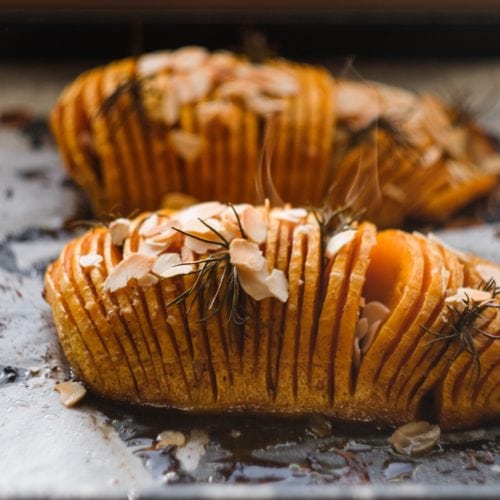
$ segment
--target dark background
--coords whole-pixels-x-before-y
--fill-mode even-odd
[[[0,58],[5,60],[34,59],[53,60],[75,58],[106,60],[166,47],[171,48],[188,44],[198,44],[213,48],[243,49],[255,41],[255,33],[262,34],[271,49],[283,56],[306,59],[354,56],[365,58],[421,59],[425,58],[468,59],[500,57],[500,0],[456,1],[409,0],[376,2],[368,0],[311,0],[286,2],[258,0],[243,2],[224,0],[199,1],[124,0],[120,2],[104,0],[38,2],[34,0],[19,0],[8,3],[0,1]]]

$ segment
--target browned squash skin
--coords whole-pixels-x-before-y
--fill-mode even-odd
[[[266,151],[275,189],[284,202],[302,206],[321,206],[327,197],[367,208],[366,218],[382,227],[401,226],[405,219],[444,220],[472,201],[489,192],[496,183],[496,177],[479,167],[495,153],[492,143],[478,125],[472,122],[457,124],[454,120],[455,111],[438,102],[397,89],[336,79],[323,68],[274,59],[254,68],[241,58],[228,54],[228,66],[221,70],[217,62],[221,55],[205,53],[204,62],[190,72],[176,70],[168,65],[152,74],[143,74],[143,60],[151,55],[117,61],[84,73],[65,89],[52,112],[51,124],[64,164],[70,175],[87,192],[97,215],[126,215],[138,210],[159,209],[166,194],[183,192],[200,201],[215,199],[228,202],[262,203],[264,192],[255,189],[256,180],[261,176],[261,152]],[[369,101],[367,107],[383,97],[379,119],[401,121],[401,117],[391,114],[400,100],[413,102],[407,128],[386,129],[365,117],[362,125],[353,122],[353,115],[363,118],[363,106],[351,110],[352,103]],[[245,83],[249,89],[262,84],[262,75],[244,76],[252,67],[257,71],[270,71],[273,79],[260,89],[257,101],[244,90],[231,90],[231,85]],[[412,129],[413,117],[428,112],[416,132]],[[207,68],[219,68],[208,84],[203,82]],[[266,194],[270,193],[267,175],[263,175]],[[192,86],[192,95],[184,95]]]
[[[194,306],[188,315],[185,304],[166,306],[196,279],[190,275],[167,278],[152,286],[141,286],[135,278],[113,293],[105,288],[105,280],[125,256],[140,250],[140,230],[148,214],[132,221],[130,236],[122,249],[112,244],[108,228],[96,228],[69,243],[46,273],[45,288],[63,350],[76,375],[96,393],[112,399],[131,403],[197,411],[299,414],[318,412],[343,420],[359,420],[395,425],[422,418],[436,419],[444,429],[458,429],[496,421],[500,418],[500,341],[480,336],[475,337],[481,369],[478,375],[472,355],[459,349],[457,342],[429,342],[432,338],[421,326],[445,334],[447,327],[445,298],[461,287],[478,288],[481,278],[478,265],[485,265],[499,273],[499,267],[471,256],[463,256],[424,236],[393,230],[378,232],[373,224],[363,223],[357,228],[355,237],[322,264],[319,227],[311,215],[300,222],[276,219],[272,210],[267,221],[267,240],[260,245],[269,268],[282,269],[288,281],[289,295],[285,304],[272,297],[258,302],[257,319],[232,328],[228,325],[224,308],[210,320],[199,323],[200,310]],[[364,305],[375,302],[383,303],[388,310],[369,345],[361,349],[360,359],[356,361],[355,336]],[[500,319],[496,309],[491,308],[482,327],[493,335],[500,335]],[[82,267],[80,257],[90,254],[103,256],[100,265]]]

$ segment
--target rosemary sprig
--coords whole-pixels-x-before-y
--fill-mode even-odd
[[[210,254],[205,258],[189,262],[184,262],[180,265],[188,264],[197,266],[197,268],[189,274],[196,275],[196,279],[187,289],[167,304],[167,307],[184,303],[186,307],[186,313],[189,314],[194,306],[198,304],[200,317],[196,322],[200,323],[208,321],[220,312],[225,310],[227,323],[231,323],[235,325],[241,325],[253,316],[248,313],[246,305],[249,305],[255,312],[256,306],[253,299],[244,293],[239,283],[236,267],[231,263],[229,251],[229,243],[225,237],[211,225],[199,217],[198,220],[214,234],[219,240],[210,240],[176,227],[171,228],[184,235],[195,239],[201,242],[218,245],[220,248]],[[239,215],[233,206],[229,205],[232,209],[243,237],[245,236]]]
[[[476,336],[481,335],[497,341],[500,337],[490,333],[477,326],[477,320],[481,319],[487,320],[483,313],[487,310],[500,308],[500,304],[496,302],[496,298],[500,295],[500,286],[498,288],[494,279],[490,279],[487,283],[481,282],[478,289],[491,293],[492,298],[478,303],[473,301],[469,296],[458,305],[447,304],[447,309],[451,319],[450,325],[446,332],[435,331],[422,325],[425,332],[436,337],[428,342],[433,343],[439,341],[454,342],[458,343],[458,348],[453,359],[453,361],[464,351],[469,352],[478,368],[480,368],[480,359],[476,344]]]
[[[135,112],[138,116],[142,127],[149,127],[149,121],[142,97],[147,90],[146,83],[156,75],[153,74],[148,76],[140,77],[133,76],[117,86],[111,94],[104,99],[96,115],[98,117],[109,115],[122,97],[129,94],[131,99],[131,104],[124,112],[120,123],[111,125],[114,132],[116,126],[121,126],[131,113]]]

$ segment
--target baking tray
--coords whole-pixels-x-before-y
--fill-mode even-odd
[[[43,271],[67,240],[77,233],[75,221],[89,216],[80,192],[65,178],[46,127],[45,114],[62,84],[60,72],[49,72],[35,83],[22,87],[22,75],[30,75],[30,68],[18,68],[13,88],[4,88],[0,102],[0,114],[5,119],[0,134],[0,497],[94,497],[253,498],[497,498],[500,491],[500,425],[444,435],[438,448],[428,455],[412,459],[394,454],[387,441],[391,430],[333,423],[330,430],[326,421],[245,416],[206,416],[120,406],[90,397],[79,407],[68,411],[59,402],[53,385],[67,376],[67,367],[61,355],[48,306],[41,297]],[[454,246],[500,261],[497,215],[490,211],[490,224],[476,224],[461,229],[442,229],[438,235]],[[152,450],[152,441],[161,430],[178,430],[187,437],[187,445],[181,449]],[[5,113],[9,94],[22,102],[37,102],[34,113]],[[492,65],[476,66],[474,85],[486,84]],[[398,76],[405,71],[366,65],[366,73]],[[466,66],[448,66],[446,74],[471,76]],[[41,88],[45,98],[43,106],[35,99]],[[470,223],[471,212],[461,222]],[[438,75],[436,67],[426,75]],[[414,74],[424,70],[411,66]],[[499,124],[490,116],[490,126]]]

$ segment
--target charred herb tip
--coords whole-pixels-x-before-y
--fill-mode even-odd
[[[197,266],[195,270],[187,274],[196,275],[195,280],[184,292],[168,303],[167,307],[174,305],[185,304],[187,315],[191,312],[192,308],[198,305],[200,318],[196,322],[201,323],[206,322],[222,311],[226,313],[226,321],[235,325],[241,325],[250,319],[254,315],[248,312],[249,307],[254,313],[257,309],[255,301],[244,292],[239,283],[236,267],[231,263],[229,251],[229,242],[221,233],[203,219],[197,219],[214,234],[220,241],[209,240],[175,227],[171,228],[182,234],[205,243],[216,244],[221,247],[205,258],[180,264],[184,265],[189,264]],[[228,204],[232,209],[243,237],[246,238],[239,215],[233,205]]]
[[[499,340],[500,336],[494,335],[477,325],[478,320],[483,320],[487,321],[488,319],[483,313],[489,309],[496,309],[500,308],[500,304],[496,300],[500,293],[500,289],[493,278],[486,282],[482,281],[477,289],[491,293],[491,298],[480,302],[475,301],[466,294],[465,299],[456,304],[447,304],[447,309],[450,320],[448,324],[449,326],[442,331],[436,331],[422,325],[422,329],[430,335],[435,337],[428,342],[431,343],[441,341],[457,343],[458,348],[454,356],[453,361],[464,351],[469,353],[478,369],[480,369],[480,358],[476,343],[476,337],[481,335],[493,340]]]

